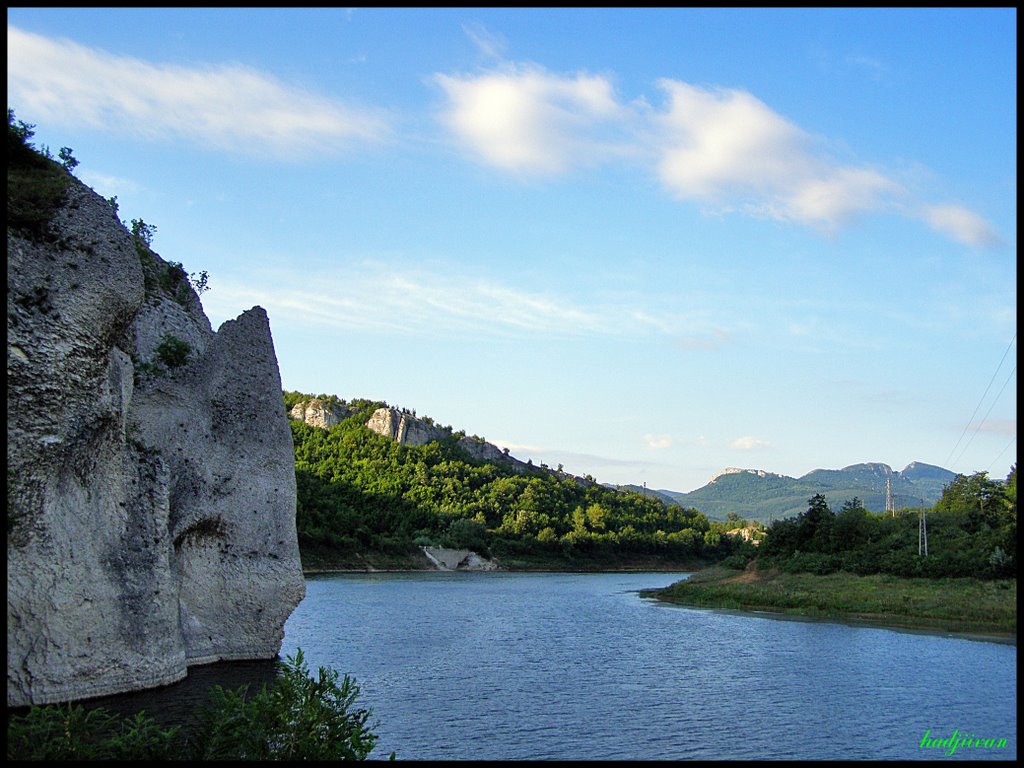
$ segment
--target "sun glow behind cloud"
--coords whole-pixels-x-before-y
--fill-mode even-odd
[[[476,76],[435,75],[435,82],[444,90],[450,105],[441,120],[487,163],[514,173],[549,175],[566,172],[573,167],[598,161],[609,149],[600,136],[603,123],[621,120],[622,113],[609,82],[601,77],[582,74],[564,78],[553,75],[538,67],[529,66],[495,71]]]

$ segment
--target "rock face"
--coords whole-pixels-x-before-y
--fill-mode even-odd
[[[429,424],[406,411],[384,407],[376,410],[366,424],[367,428],[402,444],[415,446],[422,445],[453,436],[450,429]],[[482,461],[508,464],[523,468],[528,465],[507,454],[504,450],[479,438],[464,436],[458,439],[457,445],[475,459]]]
[[[289,413],[292,418],[302,421],[310,425],[325,429],[329,429],[342,421],[350,413],[346,408],[329,404],[317,398],[315,398],[307,402],[296,404]]]
[[[491,571],[499,568],[496,562],[487,559],[470,550],[428,547],[423,547],[422,550],[427,558],[435,565],[438,570]]]
[[[376,409],[365,426],[375,432],[405,445],[417,446],[452,437],[451,428],[439,427],[416,417],[407,411],[388,407]],[[509,455],[507,451],[478,437],[463,436],[457,439],[457,446],[474,459],[481,462],[500,464],[519,472],[542,471],[561,477],[571,478],[577,485],[585,487],[595,484],[592,479],[575,476],[564,472],[560,469],[553,470],[542,465],[538,467]]]
[[[754,475],[761,478],[774,477],[781,477],[783,476],[757,469],[734,468],[730,467],[722,470],[712,475],[708,482],[713,483],[721,477],[728,475],[744,473]]]
[[[372,415],[365,426],[375,432],[390,438],[404,445],[425,445],[433,441],[441,439],[450,435],[450,431],[429,424],[407,412],[392,408],[379,408]]]
[[[266,313],[257,306],[214,332],[184,274],[148,251],[139,252],[107,201],[72,179],[67,204],[50,224],[54,237],[30,240],[8,229],[8,706],[71,700],[167,684],[185,677],[188,666],[217,660],[271,658],[279,651],[285,620],[305,594],[295,530],[296,495],[292,438],[281,404],[281,382]]]

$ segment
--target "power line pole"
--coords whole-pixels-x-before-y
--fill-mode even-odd
[[[923,556],[928,556],[926,514],[925,508],[919,506],[919,557],[922,556],[922,545],[923,547]]]

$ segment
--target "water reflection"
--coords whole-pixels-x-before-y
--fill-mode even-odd
[[[259,660],[220,662],[190,667],[186,678],[176,683],[153,689],[93,698],[76,702],[89,710],[102,707],[108,711],[131,717],[142,710],[162,727],[181,726],[183,731],[187,733],[195,723],[201,709],[209,703],[209,690],[216,685],[233,690],[248,684],[250,693],[257,693],[264,684],[271,684],[277,676],[277,660]],[[10,710],[8,714],[24,712],[28,710]]]

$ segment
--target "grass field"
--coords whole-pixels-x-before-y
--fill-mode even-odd
[[[686,605],[726,609],[770,611],[798,616],[859,620],[887,626],[985,634],[1016,639],[1016,580],[1002,580],[901,578],[885,575],[860,576],[844,573],[822,575],[763,572],[752,569],[743,572],[713,567],[662,590],[645,591],[645,595]]]

